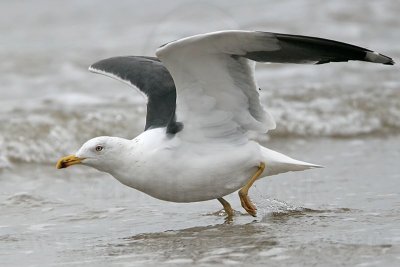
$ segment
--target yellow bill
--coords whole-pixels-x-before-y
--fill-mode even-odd
[[[80,158],[75,156],[76,155],[71,155],[64,157],[57,161],[56,168],[59,169],[68,167],[72,165],[79,164],[84,160],[84,158]]]

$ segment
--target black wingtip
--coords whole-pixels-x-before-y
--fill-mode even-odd
[[[395,65],[395,61],[394,60],[390,58],[390,61],[389,61],[385,63],[382,64],[386,65]]]
[[[367,61],[375,63],[380,63],[386,65],[394,65],[395,63],[393,59],[389,57],[379,53],[372,51],[367,51],[365,57],[365,61]]]
[[[387,56],[380,54],[379,54],[380,56],[386,59],[386,61],[381,64],[388,65],[395,65],[395,63],[393,59]]]

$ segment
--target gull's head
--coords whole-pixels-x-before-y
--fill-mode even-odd
[[[75,154],[63,157],[58,161],[56,165],[57,169],[65,168],[73,165],[80,164],[90,166],[99,170],[107,172],[117,163],[123,151],[126,146],[126,139],[115,137],[101,136],[89,140],[85,143],[82,146]]]

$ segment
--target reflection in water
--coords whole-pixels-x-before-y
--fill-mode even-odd
[[[226,222],[222,224],[200,227],[195,227],[174,231],[169,231],[158,233],[139,234],[135,236],[124,238],[119,242],[112,244],[108,244],[106,247],[107,254],[115,256],[122,255],[139,255],[144,256],[144,259],[156,259],[160,261],[184,259],[195,262],[210,263],[223,263],[227,261],[242,261],[246,258],[256,256],[258,252],[272,248],[278,244],[275,238],[265,225],[255,221],[247,224],[235,224],[231,222]]]
[[[225,264],[244,263],[260,264],[268,260],[284,261],[289,265],[296,262],[296,257],[302,254],[304,250],[314,246],[313,251],[318,252],[309,256],[318,259],[319,250],[326,250],[325,253],[335,257],[334,253],[336,245],[327,238],[324,242],[323,237],[315,237],[322,238],[318,243],[312,233],[310,241],[308,236],[321,226],[337,221],[351,213],[358,212],[345,208],[330,210],[316,210],[304,208],[298,208],[294,210],[276,211],[267,214],[260,219],[247,223],[241,223],[243,218],[250,219],[248,215],[238,215],[233,220],[218,224],[199,227],[192,227],[184,229],[154,233],[145,233],[118,239],[113,242],[97,246],[99,255],[106,255],[110,257],[123,259],[130,258],[138,265],[148,262],[155,263],[188,264],[192,263],[205,264]],[[371,250],[384,249],[381,245],[376,246],[354,245],[348,244],[354,249],[364,251],[367,255]],[[296,238],[304,242],[309,242],[309,247],[300,246],[296,245]],[[217,216],[221,214],[209,214],[206,216]]]

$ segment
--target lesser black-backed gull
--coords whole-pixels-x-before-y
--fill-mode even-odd
[[[258,87],[254,78],[254,62],[300,63],[319,64],[355,60],[394,65],[393,59],[364,48],[340,42],[313,37],[252,31],[222,31],[188,37],[165,44],[156,51],[157,58],[137,56],[117,57],[102,60],[89,67],[90,71],[115,78],[141,90],[148,98],[145,132],[131,140],[115,137],[102,136],[89,140],[73,155],[60,159],[57,164],[57,168],[63,168],[79,163],[109,173],[122,183],[161,200],[177,202],[192,202],[219,199],[229,217],[234,214],[230,205],[223,197],[238,190],[242,206],[251,215],[256,216],[256,208],[248,196],[249,189],[257,179],[267,176],[290,171],[298,171],[318,167],[317,165],[300,161],[264,147],[249,137],[248,132],[266,133],[276,127],[274,119],[261,105],[259,97]]]

